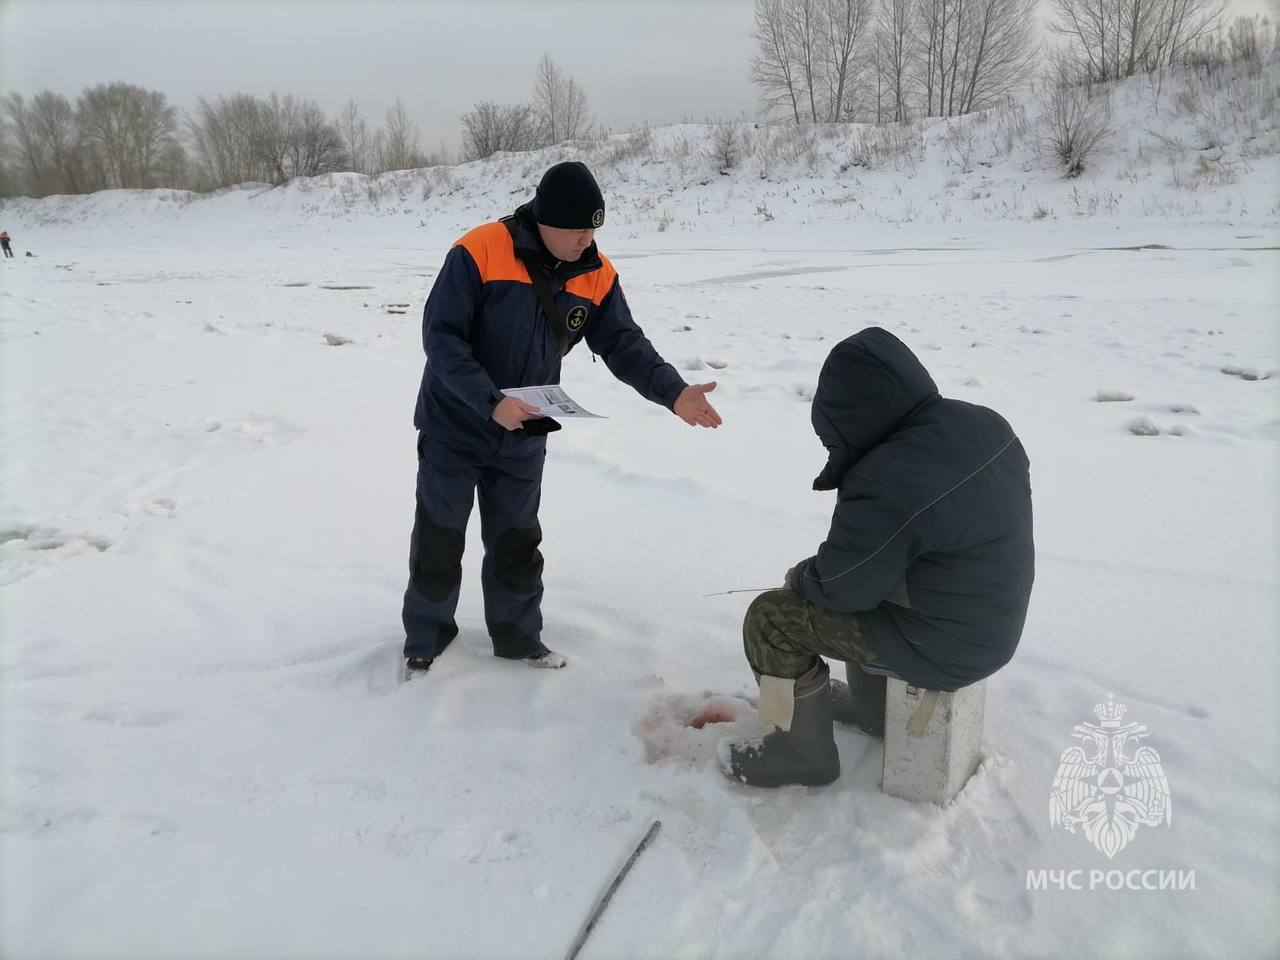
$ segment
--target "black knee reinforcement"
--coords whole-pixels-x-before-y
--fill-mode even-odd
[[[461,578],[461,561],[465,545],[465,531],[448,528],[433,523],[419,504],[416,512],[410,561],[412,585],[429,600],[438,603],[448,598],[459,585]]]
[[[541,526],[536,524],[530,528],[510,530],[498,537],[494,544],[494,573],[499,582],[513,593],[525,594],[534,592],[540,584],[543,567],[543,558],[538,548],[542,538]]]

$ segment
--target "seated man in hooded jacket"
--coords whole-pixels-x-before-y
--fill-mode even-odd
[[[724,772],[736,780],[758,786],[828,784],[840,775],[832,719],[854,723],[871,733],[883,732],[884,678],[863,673],[861,664],[881,665],[914,686],[950,692],[989,676],[1011,659],[1022,631],[1035,574],[1028,456],[1007,421],[989,408],[940,396],[928,372],[902,341],[873,326],[837,344],[823,365],[811,409],[812,425],[830,457],[813,487],[838,492],[830,531],[815,555],[798,562],[787,574],[785,587],[760,594],[749,607],[743,625],[746,656],[760,683],[759,717],[778,729],[761,739],[731,742],[721,758]],[[850,686],[831,681],[823,656],[846,661]]]

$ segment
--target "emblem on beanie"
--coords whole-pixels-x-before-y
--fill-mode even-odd
[[[602,226],[604,222],[604,217],[605,217],[603,209],[597,209],[592,216],[591,224],[593,228],[598,228]]]
[[[579,330],[585,322],[587,315],[587,307],[579,305],[572,308],[568,313],[566,319],[566,324],[569,330],[575,332]]]

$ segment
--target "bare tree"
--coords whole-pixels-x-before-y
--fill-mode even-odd
[[[0,100],[0,112],[5,120],[5,156],[15,162],[15,174],[11,188],[33,196],[79,192],[85,179],[75,112],[65,97],[47,90],[36,95],[29,104],[21,94],[13,93]]]
[[[1220,24],[1227,0],[1050,0],[1056,19],[1051,28],[1067,40],[1066,52],[1093,81],[1113,80],[1181,62],[1195,45]]]
[[[248,94],[223,94],[213,103],[199,96],[194,114],[188,117],[186,123],[205,182],[212,187],[219,188],[250,181],[268,181],[272,179],[270,167],[264,163],[260,146],[264,122],[260,100]]]
[[[539,140],[545,146],[588,136],[592,125],[585,93],[572,77],[566,74],[554,63],[549,54],[544,54],[536,70],[532,105],[539,131]]]
[[[1104,86],[1090,82],[1080,74],[1079,68],[1068,60],[1058,60],[1050,72],[1047,83],[1041,94],[1041,120],[1043,140],[1058,160],[1066,177],[1073,178],[1080,175],[1097,149],[1110,134],[1112,113],[1109,92]]]
[[[469,112],[462,117],[464,132],[464,154],[468,160],[482,159],[500,151],[521,151],[533,149],[537,145],[538,127],[531,104],[516,104],[502,105],[487,101],[481,101]]]
[[[174,188],[191,189],[196,186],[197,170],[193,167],[192,159],[183,145],[176,138],[171,140],[157,160],[155,169],[157,184]]]
[[[863,63],[860,53],[866,39],[872,0],[756,0],[754,14],[757,51],[751,62],[751,75],[769,109],[784,108],[795,122],[831,122],[846,118],[853,110],[854,95]]]
[[[24,97],[17,93],[10,93],[0,101],[6,120],[6,156],[14,158],[20,173],[18,189],[36,196],[46,195],[45,184],[48,166],[47,153],[37,131]]]
[[[912,77],[924,96],[924,116],[936,116],[935,97],[939,83],[939,75],[942,62],[942,50],[951,21],[947,4],[938,0],[912,0],[916,5],[916,20],[917,33],[915,39],[917,54],[911,64]]]
[[[1257,61],[1265,48],[1266,36],[1266,22],[1260,17],[1238,16],[1228,27],[1227,38],[1231,59]]]
[[[850,100],[859,76],[857,55],[864,44],[871,21],[871,0],[823,0],[820,38],[822,42],[821,66],[824,75],[828,107],[825,119],[832,121],[846,119],[851,111]]]
[[[291,171],[290,155],[299,120],[300,104],[290,93],[282,97],[273,91],[267,99],[258,102],[255,127],[251,139],[253,151],[258,160],[270,171],[270,182],[280,185],[290,179]]]
[[[788,0],[755,0],[753,36],[757,44],[757,52],[751,61],[751,79],[761,89],[763,101],[767,109],[785,108],[797,125],[801,123],[799,87],[790,52],[786,12]]]
[[[297,113],[288,152],[291,175],[295,177],[319,175],[345,169],[349,164],[342,140],[336,128],[328,121],[319,105],[314,100],[307,100],[301,104]]]
[[[273,92],[268,99],[258,102],[250,140],[253,154],[260,164],[270,171],[270,181],[279,184],[297,177],[313,176],[341,169],[347,163],[340,136],[314,100],[296,98],[291,93],[281,96]]]
[[[968,47],[966,72],[959,78],[960,96],[957,102],[958,112],[969,112],[986,109],[1011,96],[1027,83],[1034,71],[1040,46],[1035,37],[1037,0],[980,0],[974,7],[972,19],[964,24]]]
[[[195,113],[186,120],[204,182],[216,188],[255,180],[279,184],[300,176],[312,176],[342,169],[349,163],[342,137],[315,101],[272,93],[264,100],[245,94],[222,95],[214,103],[199,97]]]
[[[881,44],[881,67],[893,106],[891,119],[895,122],[908,120],[908,68],[914,52],[912,40],[915,30],[916,5],[913,0],[880,0],[877,15],[878,34]]]
[[[914,61],[914,77],[925,96],[926,116],[954,116],[988,108],[1013,93],[1030,78],[1035,66],[1034,19],[1037,0],[917,0],[916,17],[918,54]]]
[[[427,158],[429,166],[450,165],[454,163],[454,154],[448,143],[442,138],[439,144],[438,150],[430,153]]]
[[[817,97],[822,85],[819,47],[823,28],[821,0],[788,0],[784,8],[788,47],[789,52],[793,59],[801,87],[802,95],[807,97],[809,111],[807,119],[811,122],[817,122],[821,116]]]
[[[31,107],[31,119],[50,164],[49,174],[56,178],[58,189],[63,192],[78,193],[84,180],[83,165],[83,152],[74,108],[65,96],[46,90],[34,96]]]
[[[173,146],[177,129],[176,112],[168,103],[164,94],[121,82],[116,82],[85,89],[77,100],[76,119],[94,185],[98,188],[126,187],[141,188],[155,186],[159,160]]]
[[[712,168],[721,175],[726,175],[739,164],[740,150],[737,132],[733,124],[721,122],[715,126],[712,133],[712,144],[706,156]]]
[[[545,52],[536,69],[535,74],[533,106],[540,129],[540,136],[544,143],[553,144],[560,142],[563,138],[560,125],[564,87],[562,74],[549,55]]]
[[[351,170],[358,173],[370,173],[370,135],[366,121],[360,114],[358,106],[354,100],[350,100],[339,114],[334,125],[340,139]]]
[[[419,128],[410,119],[401,99],[397,96],[393,105],[386,112],[378,166],[380,172],[425,166],[425,160],[419,147]]]
[[[7,161],[11,155],[13,147],[11,126],[2,113],[0,116],[0,197],[11,197],[20,193],[18,179],[14,175]]]

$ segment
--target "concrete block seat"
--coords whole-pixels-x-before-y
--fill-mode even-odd
[[[914,687],[882,665],[846,664],[851,694],[863,697],[868,711],[878,714],[878,697],[883,697],[883,717],[884,755],[881,790],[890,795],[914,801],[945,804],[951,801],[976,770],[980,759],[985,709],[986,680],[949,692]],[[878,732],[870,725],[861,725],[866,732],[876,736]],[[872,677],[884,678],[884,683],[877,683]]]

